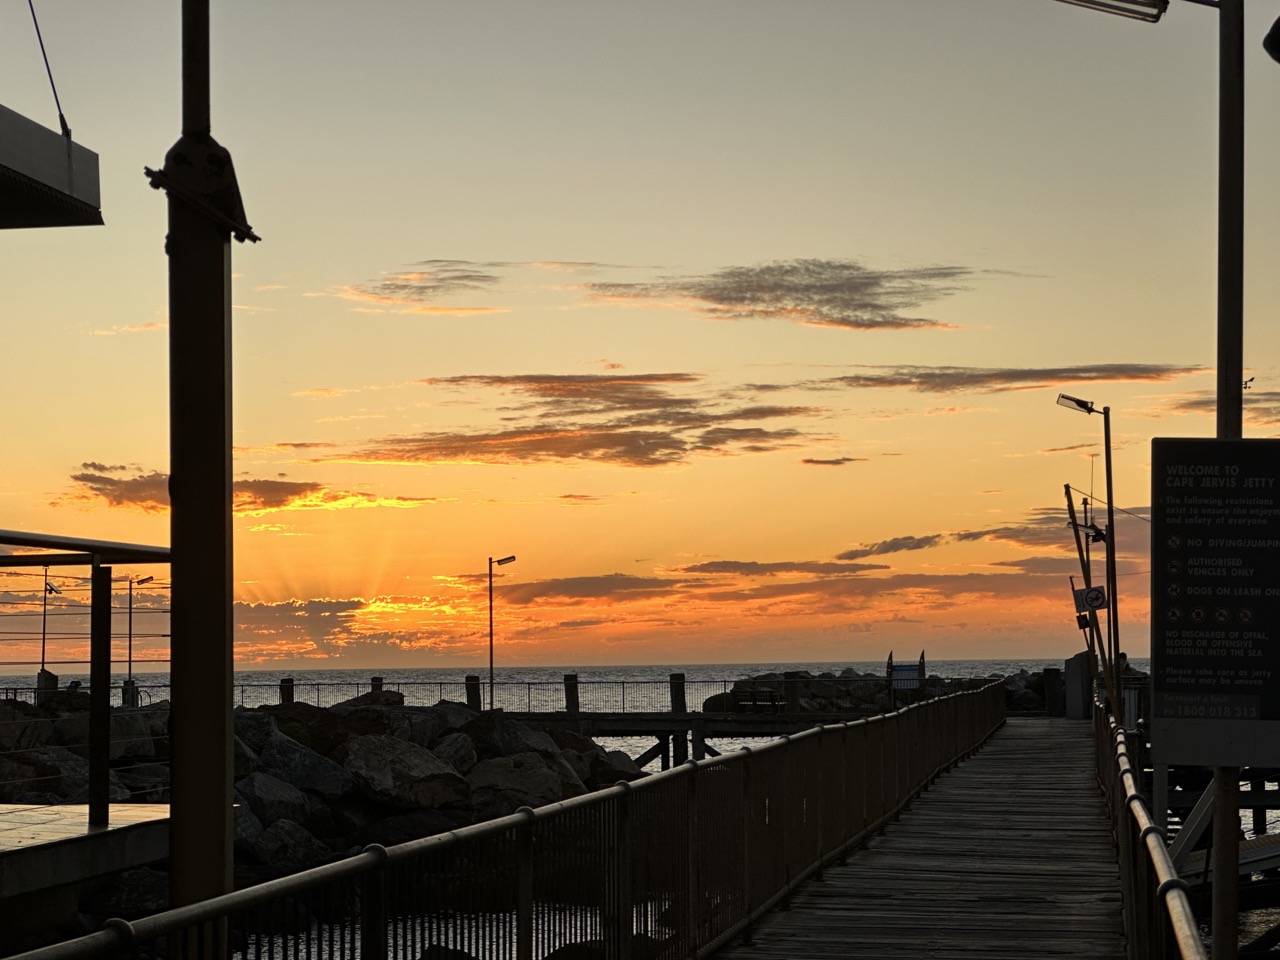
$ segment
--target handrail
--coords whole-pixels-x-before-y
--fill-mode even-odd
[[[998,681],[979,690],[917,703],[883,716],[821,726],[747,750],[687,763],[646,779],[388,848],[373,846],[344,860],[135,921],[110,920],[95,934],[18,955],[12,960],[70,960],[177,955],[184,960],[221,960],[260,956],[410,960],[437,946],[486,960],[531,960],[569,943],[595,943],[609,957],[701,958],[740,934],[789,892],[879,829],[938,775],[976,750],[1004,721],[1004,691]]]
[[[1141,768],[1131,762],[1127,733],[1099,702],[1094,705],[1098,752],[1098,773],[1111,808],[1120,860],[1130,958],[1160,958],[1175,956],[1185,960],[1209,960],[1187,894],[1187,883],[1179,877],[1165,846],[1163,830],[1153,821],[1144,796],[1140,792]]]

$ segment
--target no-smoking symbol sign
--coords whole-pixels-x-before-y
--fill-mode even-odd
[[[1091,609],[1096,610],[1101,609],[1106,606],[1107,600],[1105,590],[1101,587],[1090,587],[1084,591],[1084,604]]]

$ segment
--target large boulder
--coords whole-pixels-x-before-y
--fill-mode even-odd
[[[478,762],[466,776],[472,795],[472,808],[478,820],[489,820],[512,813],[521,806],[538,807],[561,800],[561,774],[550,768],[545,757],[533,751],[506,757],[496,757]]]
[[[258,752],[258,769],[303,790],[311,791],[327,798],[338,798],[355,788],[351,773],[333,759],[320,755],[276,730],[266,741]]]
[[[460,731],[454,731],[441,738],[431,748],[433,754],[442,761],[448,763],[461,774],[465,775],[478,761],[477,751],[474,744],[468,735]]]
[[[286,820],[279,820],[264,829],[254,846],[254,852],[257,859],[283,873],[292,873],[332,860],[334,851],[299,824]]]
[[[438,810],[420,809],[399,814],[369,823],[354,835],[354,843],[360,846],[376,843],[386,847],[449,831],[458,825],[454,820]]]
[[[339,713],[349,712],[363,707],[376,706],[400,707],[404,705],[404,695],[401,691],[389,690],[372,691],[330,706],[329,710]]]
[[[34,707],[21,701],[6,700],[0,702],[0,751],[5,753],[41,747],[50,741],[53,731],[53,721],[40,715],[39,711]]]
[[[377,802],[393,808],[440,807],[465,801],[469,793],[467,782],[449,765],[438,759],[426,748],[385,735],[353,736],[336,750],[334,756],[362,794]]]
[[[307,819],[309,811],[308,797],[300,789],[269,774],[259,771],[244,777],[235,784],[235,793],[249,807],[264,826],[269,826],[278,820],[285,819],[301,823]]]
[[[156,745],[152,733],[152,726],[148,708],[116,708],[111,712],[110,729],[110,760],[117,760],[127,758],[151,758],[157,755]]]

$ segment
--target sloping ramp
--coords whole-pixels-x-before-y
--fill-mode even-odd
[[[717,960],[896,960],[900,958],[997,958],[1062,957],[1124,960],[1119,872],[1106,808],[1095,779],[1090,722],[1050,718],[1014,718],[973,757],[936,781],[902,816],[843,865],[827,869],[823,880],[810,882],[793,896],[790,910],[772,912],[753,929],[754,945],[734,945],[716,953]]]

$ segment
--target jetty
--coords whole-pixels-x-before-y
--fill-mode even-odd
[[[895,820],[842,863],[826,868],[820,882],[807,883],[792,896],[788,909],[768,914],[753,930],[751,944],[731,947],[716,954],[724,960],[758,960],[763,956],[805,960],[857,957],[862,960],[1058,957],[1122,960],[1126,957],[1119,868],[1107,805],[1091,776],[1094,760],[1093,730],[1088,720],[1010,718],[972,757],[940,777]]]
[[[190,958],[313,957],[551,960],[788,956],[789,960],[832,957],[1177,956],[1195,960],[1205,956],[1186,893],[1136,785],[1124,732],[1097,709],[1092,720],[1006,717],[1003,683],[917,702],[877,716],[819,725],[754,747],[683,763],[646,778],[394,846],[370,845],[355,856],[136,920],[114,919],[87,936],[19,955],[25,960],[90,960],[180,953]]]

